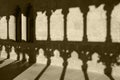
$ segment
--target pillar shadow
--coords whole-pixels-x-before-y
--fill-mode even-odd
[[[67,64],[65,64],[63,68],[62,73],[60,79],[60,80],[64,80],[66,71],[67,69]]]
[[[0,64],[1,64],[7,59],[2,59],[4,60],[0,60]]]
[[[15,45],[14,50],[17,56],[16,60],[20,60],[20,50],[19,46],[20,45],[16,46]]]
[[[112,67],[107,65],[105,69],[104,70],[104,74],[108,77],[109,77],[110,80],[115,80],[112,75]]]
[[[51,52],[50,48],[46,48],[44,51],[44,55],[47,59],[47,63],[43,70],[41,71],[35,79],[35,80],[39,80],[43,74],[47,69],[50,65],[51,63],[51,59],[50,59],[52,55],[52,50]]]
[[[111,56],[110,53],[106,52],[99,54],[99,58],[101,58],[97,61],[99,62],[97,63],[102,62],[105,67],[104,72],[105,75],[111,80],[115,80],[113,76],[112,75],[112,66],[115,64],[117,64],[117,61],[114,60],[117,58],[113,58],[114,56],[115,55]],[[113,62],[114,61],[116,62]]]
[[[10,53],[12,50],[12,46],[10,45],[5,45],[5,50],[7,54],[7,59],[11,58],[10,57]]]
[[[65,78],[65,74],[67,69],[68,63],[68,58],[72,57],[71,56],[71,50],[61,49],[60,51],[60,55],[63,59],[64,63],[63,61],[63,69],[61,75],[60,80],[64,80]],[[66,45],[65,43],[64,46]],[[65,46],[64,48],[66,48]]]
[[[3,80],[12,80],[18,75],[24,71],[32,65],[33,64],[26,63],[28,62],[23,63],[22,61],[15,61],[1,68],[0,69],[0,79]]]
[[[89,80],[89,77],[87,72],[88,66],[86,62],[84,63],[83,61],[82,69],[85,79],[85,80]]]
[[[79,53],[79,59],[81,59],[83,64],[82,63],[81,69],[82,67],[82,72],[83,72],[85,80],[89,80],[88,70],[87,72],[88,69],[88,65],[87,63],[89,60],[93,60],[92,59],[93,52],[88,51],[90,52],[86,51],[81,51],[77,52]]]
[[[49,61],[48,59],[47,64],[44,68],[34,80],[39,80],[43,74],[47,69],[50,65]]]

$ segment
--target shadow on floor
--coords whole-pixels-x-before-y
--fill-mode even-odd
[[[43,74],[47,69],[50,65],[48,63],[44,68],[37,76],[35,79],[35,80],[39,80]]]
[[[0,60],[0,64],[1,64],[7,59],[2,59],[4,60]]]
[[[0,80],[13,80],[13,78],[14,78],[21,73],[31,66],[33,65],[31,64],[30,64],[27,62],[17,61],[15,61],[1,68],[0,69]]]

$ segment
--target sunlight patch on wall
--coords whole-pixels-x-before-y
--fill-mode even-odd
[[[10,39],[16,40],[15,39],[15,17],[14,16],[10,16],[9,25],[9,35]]]
[[[69,12],[67,20],[68,19],[67,25],[68,24],[67,28],[68,32],[67,35],[68,33],[68,38],[71,42],[71,40],[75,41],[73,40],[77,41],[81,41],[83,36],[83,20],[82,13],[81,13],[79,8],[71,8],[70,7]]]
[[[105,41],[106,37],[106,18],[105,11],[103,9],[104,6],[103,5],[99,6],[101,7],[95,8],[95,6],[91,6],[90,9],[89,13],[88,14],[88,21],[87,19],[88,23],[87,26],[88,24],[88,40],[91,41],[103,41],[101,42]]]
[[[42,15],[42,12],[38,12],[37,14],[36,23],[36,39],[39,40],[46,40],[47,38],[47,18],[44,12]]]
[[[52,14],[51,19],[51,26],[50,24],[51,28],[50,26],[51,35],[51,39],[54,40],[63,40],[63,33],[64,35],[63,30],[63,15],[61,13],[62,10],[57,10]]]
[[[7,23],[6,18],[7,17],[3,16],[0,21],[0,38],[3,39],[7,39]]]
[[[25,40],[26,42],[26,18],[22,13],[22,40]]]
[[[111,28],[111,33],[113,42],[120,42],[120,10],[119,12],[120,8],[120,4],[115,7],[114,8],[114,9],[111,16],[112,16],[112,18],[111,23],[112,21]]]

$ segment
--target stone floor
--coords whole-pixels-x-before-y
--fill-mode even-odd
[[[2,59],[4,58],[0,59],[0,80],[64,80],[62,79],[67,80],[85,80],[84,77],[84,76],[81,70],[67,68],[66,70],[63,70],[63,67],[53,66],[49,65],[51,66],[47,66],[44,64],[37,63],[35,64],[30,64],[26,62],[17,61],[8,59]],[[97,73],[93,72],[88,72],[89,78],[91,80],[110,80],[109,78],[102,74]],[[115,80],[120,80],[120,77],[118,77],[114,76]]]

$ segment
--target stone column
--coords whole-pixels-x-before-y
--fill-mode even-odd
[[[9,41],[9,24],[10,16],[6,16],[7,24],[7,38]]]
[[[87,42],[88,41],[87,30],[87,16],[89,9],[87,6],[83,6],[85,7],[81,8],[81,10],[83,14],[83,42]]]
[[[27,48],[29,56],[29,63],[35,63],[36,62],[36,58],[35,47],[33,43],[34,41],[35,43],[36,39],[35,31],[36,33],[35,28],[35,23],[37,14],[36,13],[32,5],[30,4],[28,4],[26,15],[27,21],[26,27],[27,25],[26,29],[27,28],[26,30],[27,38],[28,45]]]
[[[106,12],[107,20],[106,18],[107,22],[107,27],[106,38],[106,42],[112,42],[111,33],[111,16],[113,8],[113,7],[109,5],[105,5],[104,9],[108,12]]]
[[[29,4],[27,8],[27,14],[26,12],[27,22],[27,27],[26,31],[27,37],[27,42],[34,42],[36,40],[35,29],[35,25],[36,17],[37,15],[32,6],[32,5]]]
[[[17,6],[15,16],[15,25],[16,27],[15,28],[16,32],[15,30],[16,34],[15,32],[16,36],[15,34],[16,40],[18,42],[20,42],[22,39],[22,35],[21,37],[22,33],[22,28],[21,23],[22,25],[21,20],[21,10],[19,6]]]
[[[64,20],[64,41],[67,41],[68,40],[67,35],[67,16],[69,12],[69,9],[67,8],[63,8],[62,12]]]
[[[50,20],[52,13],[50,9],[49,8],[46,12],[47,20],[47,29],[48,27],[47,39],[49,42],[51,40],[50,31]]]

